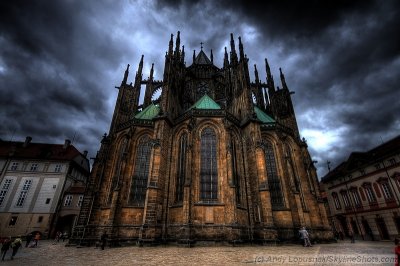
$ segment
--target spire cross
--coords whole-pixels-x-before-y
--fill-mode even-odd
[[[201,42],[200,45],[201,43],[201,51],[203,48],[203,44],[205,43]]]

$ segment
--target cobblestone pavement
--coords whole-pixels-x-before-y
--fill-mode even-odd
[[[190,248],[173,246],[141,247],[133,246],[101,249],[93,247],[65,247],[66,242],[54,244],[49,240],[40,241],[38,248],[23,248],[19,250],[14,260],[10,260],[11,251],[7,253],[5,261],[0,262],[0,265],[94,265],[188,265],[308,265],[394,265],[394,242],[384,242],[356,241],[355,245],[347,241],[330,244],[318,244],[311,247],[303,247],[299,245],[269,246],[248,245],[235,247],[231,246],[219,246],[197,247]]]

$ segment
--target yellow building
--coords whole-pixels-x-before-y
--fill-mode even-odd
[[[112,242],[128,241],[193,243],[197,241],[258,242],[290,241],[296,239],[298,229],[303,225],[313,232],[313,237],[326,240],[332,237],[323,203],[320,199],[316,171],[309,154],[306,142],[300,138],[289,89],[286,84],[282,70],[280,76],[282,88],[276,88],[267,60],[265,65],[267,78],[265,83],[259,79],[256,65],[254,69],[255,82],[250,81],[248,62],[240,37],[238,54],[232,34],[229,56],[226,49],[222,68],[218,67],[213,63],[213,53],[208,57],[202,47],[199,53],[194,52],[192,65],[186,66],[184,46],[180,46],[179,31],[174,44],[172,35],[165,58],[163,80],[153,80],[153,65],[148,80],[142,80],[143,59],[142,55],[133,83],[128,84],[129,64],[121,83],[109,134],[104,136],[92,171],[90,183],[72,240],[80,243],[97,241],[102,233],[106,232]],[[139,104],[140,92],[144,93],[143,102]]]
[[[84,187],[89,174],[89,161],[86,157],[87,153],[81,153],[67,140],[62,144],[31,143],[32,138],[27,137],[25,142],[5,141],[0,140],[0,236],[10,236],[25,235],[32,232],[39,232],[45,237],[54,235],[55,231],[59,230],[67,233],[71,231],[80,210],[80,206],[75,206],[75,211],[61,213],[65,191],[80,184]]]

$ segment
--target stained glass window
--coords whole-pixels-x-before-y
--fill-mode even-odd
[[[265,159],[267,171],[268,181],[271,198],[271,203],[272,207],[283,207],[284,205],[283,196],[281,188],[280,180],[277,173],[277,169],[276,164],[274,151],[271,143],[267,143],[265,146]]]
[[[217,188],[218,182],[217,159],[217,152],[216,150],[217,146],[216,135],[213,129],[209,128],[205,128],[202,132],[201,137],[201,156],[200,179],[200,200],[217,200],[218,186]]]
[[[239,204],[241,203],[241,198],[240,169],[240,152],[237,151],[236,139],[232,138],[231,140],[232,160],[232,169],[233,181],[235,188],[236,203]]]
[[[140,205],[144,204],[146,193],[149,169],[151,150],[151,145],[149,136],[144,136],[139,140],[136,153],[134,172],[132,179],[131,189],[130,196],[130,203],[140,204]]]
[[[183,134],[182,134],[179,140],[179,146],[177,168],[176,192],[176,202],[181,202],[183,199],[183,194],[186,169],[186,163],[187,143],[187,134],[185,133]]]

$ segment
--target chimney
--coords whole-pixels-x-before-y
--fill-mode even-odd
[[[88,153],[88,151],[86,149],[83,154],[85,158],[87,157]]]
[[[65,143],[64,144],[63,149],[67,149],[68,147],[69,145],[70,147],[71,141],[69,139],[65,139]]]
[[[28,136],[27,136],[23,145],[24,148],[28,146],[30,143],[32,139],[32,137]]]

